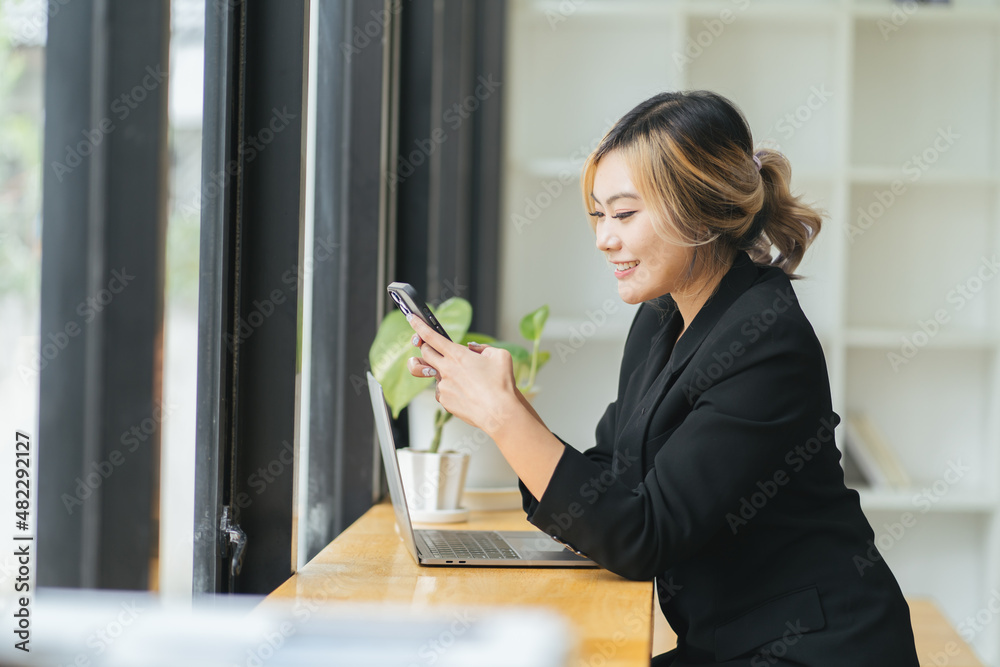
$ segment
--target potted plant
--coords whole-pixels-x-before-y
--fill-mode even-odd
[[[462,488],[456,497],[453,490],[457,482],[461,487],[467,475],[470,488],[481,490],[489,507],[499,508],[492,496],[497,489],[503,489],[508,507],[513,493],[516,508],[519,504],[516,486],[517,478],[490,438],[480,430],[455,419],[436,402],[433,391],[434,379],[413,377],[407,367],[407,359],[421,353],[411,345],[412,329],[397,309],[384,317],[368,355],[372,373],[381,384],[393,417],[398,417],[403,408],[409,406],[410,447],[397,451],[408,501],[411,509],[443,512],[441,519],[448,520],[450,512],[457,512]],[[462,345],[474,341],[506,349],[511,353],[517,386],[529,399],[534,395],[537,373],[550,358],[550,354],[540,349],[540,340],[549,311],[548,306],[543,306],[525,316],[520,323],[520,333],[531,342],[531,351],[518,344],[499,341],[488,335],[468,332],[472,317],[472,307],[466,300],[456,297],[447,300],[432,310],[451,338]]]

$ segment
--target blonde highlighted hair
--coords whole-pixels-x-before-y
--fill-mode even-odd
[[[727,99],[710,91],[665,92],[640,103],[617,122],[586,161],[582,175],[582,187],[587,213],[596,211],[592,194],[596,168],[602,157],[617,150],[630,171],[632,179],[650,213],[655,230],[663,239],[693,249],[685,285],[692,286],[725,274],[738,251],[745,250],[754,262],[781,267],[792,279],[800,277],[793,273],[822,224],[822,215],[790,192],[791,167],[784,155],[773,149],[762,149],[754,153],[750,129],[742,113]],[[779,252],[772,260],[772,247]]]

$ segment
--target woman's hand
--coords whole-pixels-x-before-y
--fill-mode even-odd
[[[413,344],[420,347],[423,358],[411,358],[408,363],[409,372],[416,377],[435,377],[437,381],[436,399],[444,408],[464,421],[492,435],[522,405],[515,381],[510,353],[503,349],[470,343],[469,347],[456,344],[437,333],[418,317],[409,317],[409,322],[415,333]]]
[[[500,348],[471,344],[468,348],[450,341],[433,330],[419,318],[410,316],[408,320],[415,331],[414,345],[420,346],[423,359],[411,358],[408,363],[411,374],[418,377],[437,377],[437,399],[444,408],[464,421],[483,430],[494,440],[505,458],[535,498],[541,499],[565,447],[548,429],[516,387],[510,352]]]

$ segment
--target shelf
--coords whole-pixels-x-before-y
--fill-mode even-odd
[[[1000,186],[1000,173],[927,169],[916,178],[914,171],[905,172],[898,167],[857,166],[850,169],[847,174],[847,180],[854,185],[888,185],[896,181],[902,181],[907,187],[923,185],[957,185],[981,187],[991,187]],[[576,156],[565,158],[537,158],[523,161],[511,166],[531,176],[541,178],[558,178],[568,172],[578,176],[582,171],[586,157],[582,148]],[[799,169],[793,161],[793,182],[822,183],[831,182],[838,178],[839,173],[831,170]],[[759,148],[773,148],[781,151],[780,144],[762,138],[756,142]]]
[[[673,90],[711,89],[733,100],[748,119],[755,147],[778,149],[790,159],[793,192],[825,212],[824,228],[796,270],[795,292],[825,350],[835,411],[842,416],[863,412],[876,425],[912,480],[912,489],[862,489],[859,494],[883,554],[907,594],[934,595],[958,621],[982,607],[981,591],[1000,588],[1000,314],[1000,276],[992,261],[1000,244],[1000,0],[953,0],[949,6],[905,5],[886,0],[512,0],[508,36],[502,245],[501,320],[515,338],[517,317],[545,301],[554,306],[542,344],[554,357],[544,371],[546,421],[563,437],[585,446],[593,441],[593,423],[580,415],[599,415],[613,397],[613,382],[632,315],[620,312],[599,327],[586,314],[618,294],[582,210],[579,177],[586,157],[620,116],[652,94]],[[1000,667],[1000,623],[974,637],[975,648],[986,660]],[[897,524],[910,512],[917,521],[900,533]],[[921,495],[926,486],[938,501]]]
[[[634,316],[634,308],[619,301],[616,313],[612,314],[602,325],[599,318],[588,318],[550,317],[545,326],[542,340],[548,342],[584,342],[588,340],[605,341],[619,341],[624,343]],[[623,315],[626,307],[630,310]]]
[[[836,18],[839,12],[839,7],[836,0],[815,0],[808,2],[801,0],[792,1],[788,0],[689,0],[680,4],[682,11],[692,18],[719,18],[728,10],[735,18],[760,19],[794,22],[798,24],[820,22],[828,22]]]
[[[699,18],[718,17],[727,11],[736,17],[745,16],[801,22],[832,20],[844,14],[841,0],[753,0],[653,0],[523,0],[527,9],[532,13],[545,16],[574,17],[647,17],[653,14]],[[909,22],[931,22],[950,21],[979,23],[1000,20],[1000,9],[996,4],[963,2],[959,0],[950,4],[913,3],[913,8],[902,5],[907,4],[884,0],[872,2],[856,1],[850,8],[850,16],[860,20],[887,21],[900,30]]]
[[[975,493],[995,485],[995,472],[989,464],[992,460],[991,449],[997,446],[988,424],[993,405],[984,398],[990,395],[996,353],[961,349],[944,350],[919,348],[908,357],[900,353],[891,356],[882,350],[848,349],[846,363],[846,404],[837,411],[846,420],[850,414],[866,414],[881,433],[904,469],[915,480],[937,480],[953,478],[949,495]],[[962,464],[962,474],[956,478],[953,465]]]
[[[844,69],[829,55],[838,51],[838,30],[836,24],[828,21],[809,22],[760,20],[743,16],[713,33],[701,18],[688,18],[688,33],[708,36],[699,40],[687,66],[688,88],[713,90],[737,102],[751,127],[755,144],[778,149],[790,159],[794,182],[830,176],[842,153],[842,124],[838,123],[837,110],[844,92],[839,83]],[[761,63],[781,63],[781,78],[766,77],[732,65],[748,58]],[[794,58],[786,57],[790,51],[801,55]]]
[[[586,159],[586,155],[577,155],[566,158],[540,158],[528,160],[511,165],[515,169],[519,170],[527,176],[538,179],[560,179],[569,174],[573,174],[573,185],[577,184]]]
[[[564,19],[579,17],[615,18],[626,17],[633,17],[647,18],[652,14],[676,16],[683,7],[683,3],[676,0],[657,0],[653,1],[647,0],[522,0],[530,12],[548,17],[553,17],[554,25],[558,26]]]
[[[554,317],[578,315],[582,320],[588,312],[601,309],[608,298],[621,303],[615,278],[604,256],[596,247],[594,234],[584,209],[577,178],[553,184],[545,179],[531,178],[518,172],[509,173],[504,183],[503,235],[501,242],[501,255],[517,258],[516,262],[508,264],[501,275],[501,312],[525,314],[548,302],[552,308]]]
[[[1000,333],[993,333],[970,331],[951,331],[944,327],[933,337],[926,336],[926,343],[919,346],[935,349],[978,350],[992,351],[1000,348]],[[849,347],[860,348],[898,350],[906,339],[913,343],[914,335],[922,329],[910,330],[853,327],[845,331],[845,342]],[[920,343],[924,342],[924,336],[920,336]]]
[[[526,8],[535,14],[564,18],[577,17],[616,18],[620,17],[647,18],[651,15],[658,15],[675,17],[684,16],[695,18],[720,18],[727,10],[734,17],[746,16],[802,22],[828,20],[836,17],[840,0],[814,0],[807,2],[800,0],[598,0],[524,0]]]
[[[916,156],[929,156],[924,160],[932,164],[929,172],[944,171],[983,173],[996,166],[993,145],[983,138],[993,137],[997,113],[993,97],[982,92],[996,89],[994,64],[998,58],[995,20],[945,21],[918,20],[914,18],[892,33],[884,32],[877,21],[860,19],[855,22],[851,122],[851,163],[863,165],[898,164],[901,169]],[[923,8],[913,17],[950,14]],[[989,16],[1000,17],[1000,12],[992,11]]]
[[[900,6],[904,3],[892,2],[883,4],[872,4],[856,5],[852,11],[855,18],[889,22],[894,29],[903,30],[909,22],[940,22],[947,21],[981,23],[1000,20],[1000,13],[996,6],[974,6],[963,4],[945,4],[913,3],[912,8]],[[890,28],[884,27],[890,36],[896,31],[888,32]]]
[[[937,497],[931,490],[927,495],[923,495],[922,487],[918,486],[908,490],[887,489],[856,489],[861,497],[862,508],[867,511],[883,511],[904,512],[908,511],[918,514],[930,512],[945,512],[988,513],[998,509],[998,500],[990,495],[952,492]]]
[[[996,251],[995,239],[997,194],[992,188],[958,184],[891,191],[886,187],[856,186],[851,187],[848,208],[847,327],[919,331],[922,324],[943,311],[941,335],[953,331],[990,331],[996,321],[991,306],[1000,285],[990,261]],[[886,270],[886,261],[892,261],[892,270]],[[987,270],[981,274],[985,261]]]
[[[678,24],[669,11],[644,14],[639,22],[635,14],[616,13],[601,16],[600,20],[579,20],[591,11],[589,2],[575,3],[571,1],[556,3],[531,3],[528,11],[515,12],[514,26],[509,30],[506,47],[505,100],[510,131],[505,133],[507,159],[514,164],[541,156],[567,157],[577,155],[582,160],[617,119],[637,101],[680,86],[679,72],[670,64],[683,45],[673,38]],[[617,32],[628,33],[627,47],[608,45],[608,34]],[[637,52],[642,52],[643,58],[634,58]]]
[[[574,187],[578,185],[586,157],[581,150],[577,155],[564,158],[556,157],[546,158],[542,157],[520,161],[509,165],[510,168],[521,172],[528,177],[544,180],[561,179],[564,183],[571,180]],[[793,190],[800,184],[827,184],[833,182],[836,178],[836,174],[829,170],[803,169],[796,168],[793,161],[793,171],[792,182]],[[781,150],[779,146],[771,145],[764,142],[758,142],[758,147],[763,148],[767,147]],[[1000,177],[996,180],[1000,184]]]
[[[741,16],[802,22],[831,20],[843,15],[841,0],[753,0],[657,0],[528,0],[524,3],[531,13],[547,16],[572,17],[636,17],[645,18],[653,14],[699,18],[719,17],[728,11],[735,17]],[[900,6],[903,2],[856,2],[850,9],[850,15],[858,20],[887,21],[900,30],[909,22],[938,22],[942,21],[975,22],[1000,20],[1000,12],[995,4],[976,4],[960,2],[948,4],[914,3],[916,11]]]
[[[918,168],[915,164],[908,172],[899,167],[855,167],[850,169],[848,178],[853,185],[888,185],[896,181],[902,181],[906,187],[921,185],[957,185],[987,187],[1000,185],[1000,174],[995,172],[946,170],[930,168],[925,171],[916,172]]]

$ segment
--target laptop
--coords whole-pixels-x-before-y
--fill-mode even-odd
[[[400,535],[408,551],[419,565],[450,566],[527,567],[590,568],[598,566],[593,561],[573,552],[541,531],[490,531],[413,529],[405,499],[403,484],[396,457],[396,448],[392,433],[389,409],[381,386],[369,371],[367,376],[377,432],[392,502]]]

